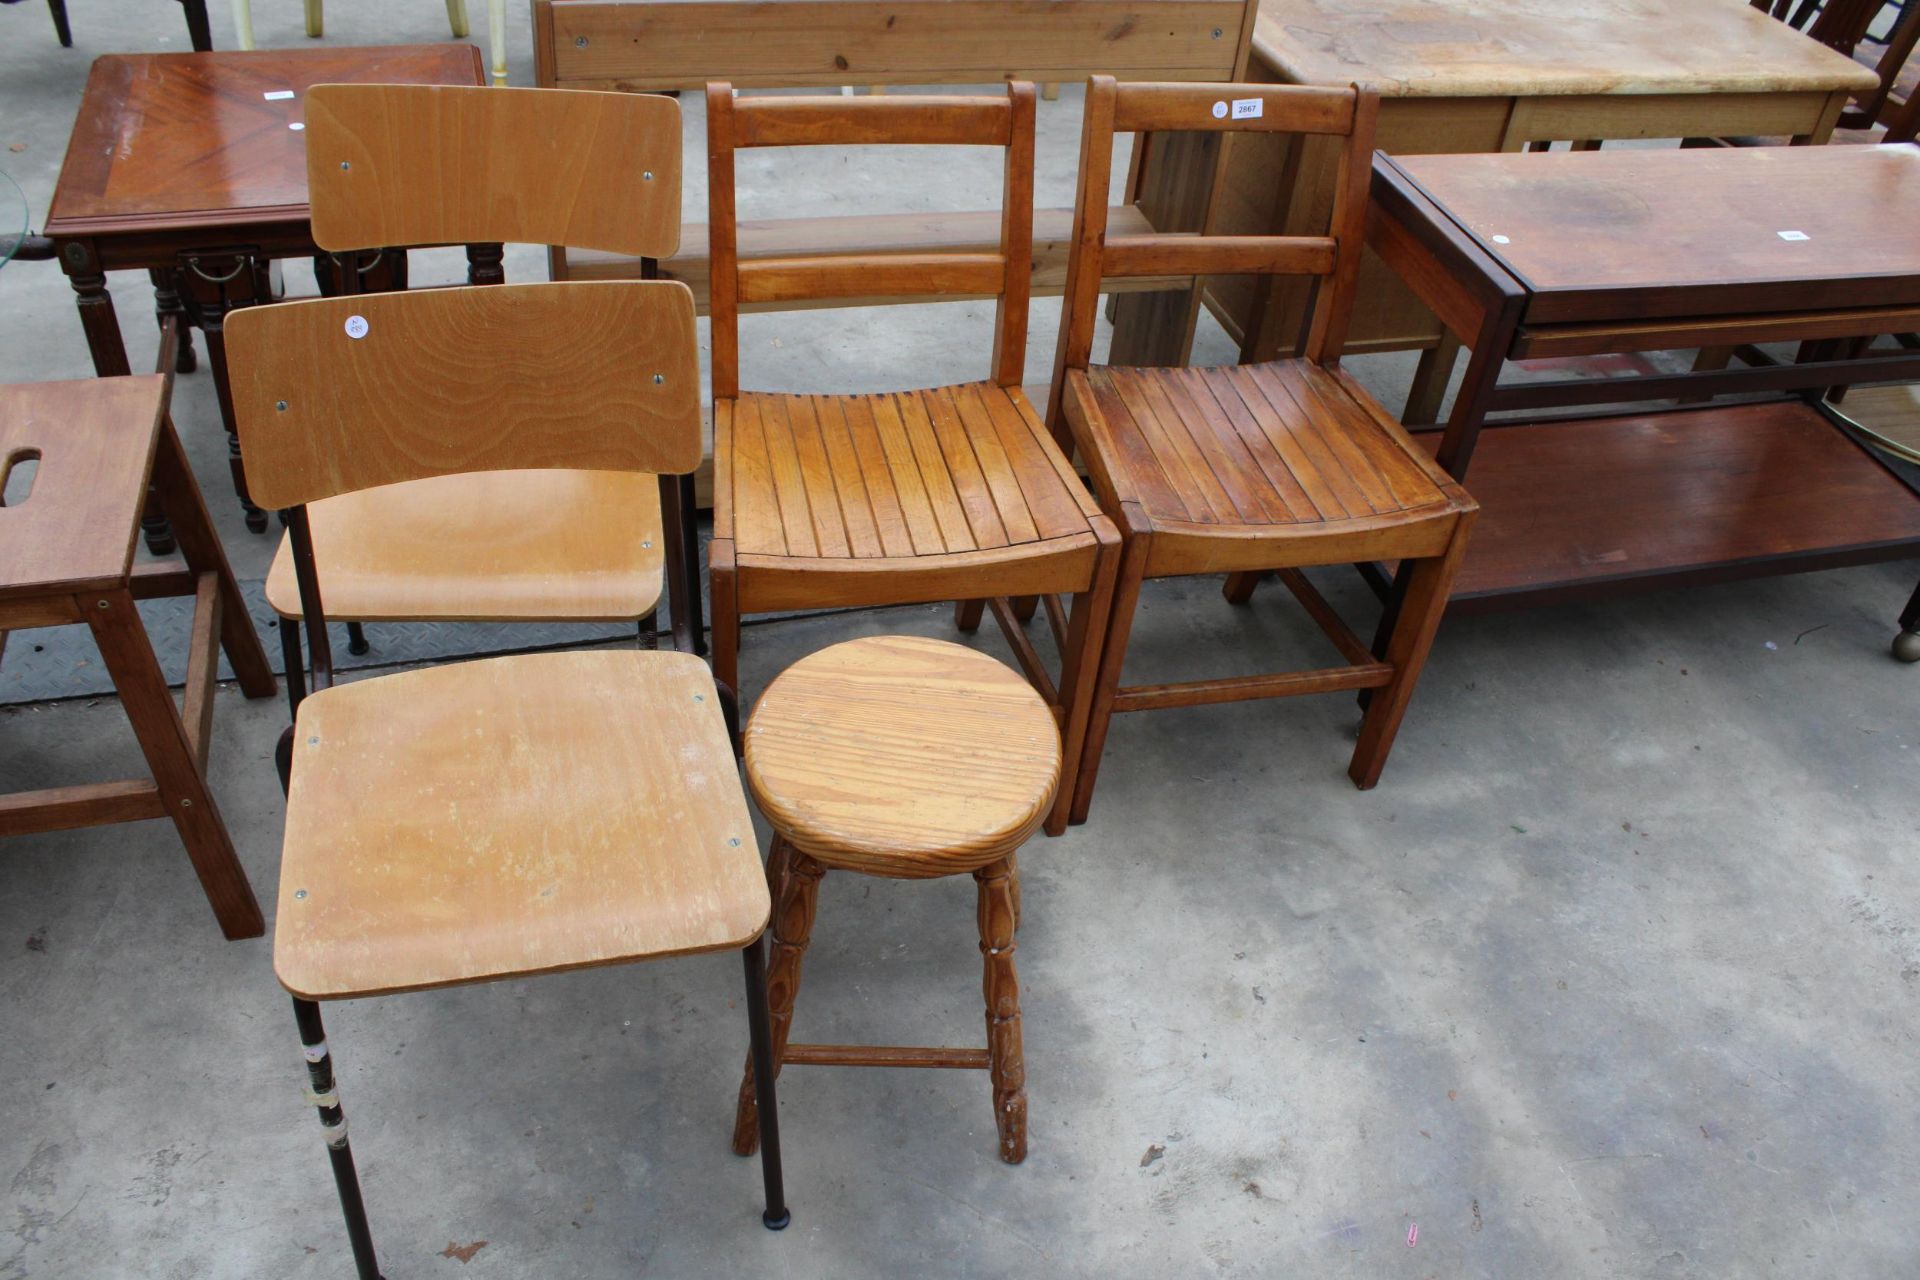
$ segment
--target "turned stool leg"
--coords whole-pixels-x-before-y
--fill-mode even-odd
[[[794,850],[777,835],[769,854],[768,877],[775,898],[772,919],[772,954],[767,981],[769,1010],[776,1078],[787,1041],[804,958],[816,909],[818,886],[825,870],[816,860]],[[749,1057],[739,1092],[732,1148],[737,1155],[753,1155],[758,1146],[758,1111],[752,1064]]]
[[[973,872],[978,885],[978,924],[984,965],[983,986],[990,1072],[1001,1159],[1014,1165],[1025,1158],[1027,1107],[1015,953],[1017,874],[1008,858]]]

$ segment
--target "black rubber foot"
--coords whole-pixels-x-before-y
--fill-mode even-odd
[[[370,644],[364,640],[356,641],[350,641],[348,645],[348,653],[354,656],[362,656],[370,652]]]
[[[245,511],[244,519],[246,527],[250,532],[258,534],[266,531],[268,523],[267,513],[263,510],[250,508]]]
[[[147,548],[153,555],[160,556],[172,555],[177,548],[176,540],[170,535],[158,538],[149,537],[146,541]]]
[[[197,357],[193,349],[183,344],[177,355],[175,369],[176,374],[190,374],[196,372],[198,367]]]
[[[789,1210],[781,1213],[777,1217],[767,1212],[763,1212],[762,1218],[764,1226],[771,1231],[778,1231],[783,1230],[791,1223],[791,1215]]]

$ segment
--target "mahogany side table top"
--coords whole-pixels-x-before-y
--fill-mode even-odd
[[[106,277],[110,270],[145,269],[152,279],[160,322],[178,315],[204,334],[229,447],[232,482],[252,531],[264,532],[267,515],[248,498],[234,426],[224,356],[223,317],[235,308],[271,300],[275,292],[269,268],[274,259],[312,256],[322,292],[341,292],[340,272],[359,270],[362,289],[405,287],[405,252],[379,253],[342,265],[312,244],[307,197],[304,127],[305,93],[315,83],[485,84],[479,50],[465,43],[433,45],[106,55],[93,63],[44,230],[72,287],[97,374],[114,377],[131,371]],[[164,523],[151,509],[145,524],[149,549],[164,555],[172,546]],[[176,369],[184,374],[196,367],[189,330],[182,328]]]
[[[305,147],[301,129],[306,89],[318,83],[418,83],[464,85],[484,83],[479,49],[463,44],[109,55],[94,61],[46,223],[48,236],[94,235],[178,228],[234,227],[307,217]]]
[[[1856,339],[1920,330],[1920,251],[1911,230],[1920,208],[1920,146],[1886,146],[1375,157],[1369,243],[1474,354],[1444,430],[1420,435],[1483,506],[1455,591],[1455,605],[1503,606],[1920,556],[1920,497],[1864,446],[1847,436],[1819,403],[1826,389],[1855,383],[1920,381],[1920,353],[1859,352]],[[1722,371],[1499,382],[1506,361],[1762,343],[1800,342],[1797,360]],[[1920,591],[1901,616],[1905,632],[1920,626]],[[1697,403],[1752,392],[1767,398]],[[1617,407],[1678,400],[1674,407]]]

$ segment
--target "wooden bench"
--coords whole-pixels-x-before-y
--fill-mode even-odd
[[[543,87],[640,92],[700,90],[708,81],[728,81],[741,88],[867,85],[983,84],[1014,78],[1059,82],[1104,72],[1126,79],[1225,81],[1239,78],[1246,65],[1258,0],[571,0],[534,0],[536,83]],[[1000,212],[797,218],[741,223],[741,258],[845,252],[934,252],[998,244]],[[1071,209],[1035,210],[1032,292],[1058,296],[1064,287]],[[639,279],[641,260],[554,248],[549,259],[553,279]],[[662,274],[688,283],[704,313],[707,297],[707,236],[705,224],[686,224],[677,256],[662,264]],[[937,300],[929,298],[834,299],[830,302],[749,304],[742,310],[777,310],[799,305],[850,306]],[[1111,210],[1108,224],[1119,233],[1146,233],[1152,229],[1142,212],[1129,205]],[[1187,278],[1144,277],[1117,283],[1129,292],[1182,287]]]

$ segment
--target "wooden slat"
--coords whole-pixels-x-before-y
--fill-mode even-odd
[[[921,394],[909,392],[890,397],[898,408],[901,422],[918,466],[946,550],[950,552],[978,550],[970,525]]]
[[[1297,448],[1305,464],[1294,471],[1324,510],[1326,505],[1322,495],[1328,496],[1344,515],[1363,516],[1376,510],[1331,449],[1318,424],[1307,415],[1282,384],[1269,375],[1260,377],[1261,366],[1246,366],[1236,372],[1235,383],[1257,418],[1265,408],[1264,424],[1277,445],[1283,436]]]
[[[997,253],[965,254],[844,255],[824,258],[784,258],[741,261],[738,268],[739,295],[743,304],[863,296],[897,297],[978,296],[999,293],[1005,274],[1005,259]]]
[[[1069,479],[1055,475],[1051,482],[1047,475],[1048,464],[1059,461],[1058,450],[1034,416],[1024,396],[990,396],[985,398],[998,442],[1021,485],[1021,495],[1039,538],[1071,535],[1086,529],[1086,513],[1076,499],[1085,489],[1077,477]]]
[[[878,395],[865,399],[871,409],[877,435],[893,480],[916,554],[935,554],[947,548],[939,522],[935,515],[934,503],[915,456],[914,444],[902,415],[902,406],[894,395]]]
[[[151,780],[129,780],[116,782],[88,784],[0,795],[0,837],[64,830],[166,816],[157,786]]]
[[[674,4],[572,3],[536,5],[536,44],[553,51],[549,85],[630,90],[697,89],[710,80],[730,80],[739,87],[865,84],[991,84],[1011,76],[1045,82],[1076,81],[1097,70],[1139,79],[1222,80],[1232,76],[1246,6],[1228,0],[1082,0],[1067,6],[1048,0],[788,0],[778,5],[742,4],[728,0],[690,0]]]
[[[1216,369],[1187,369],[1184,374],[1192,386],[1194,397],[1204,414],[1210,412],[1205,406],[1208,400],[1237,436],[1273,492],[1274,520],[1282,522],[1316,517],[1318,511],[1287,464],[1276,450],[1274,443],[1254,420],[1246,405],[1227,380],[1226,370]]]
[[[1100,270],[1103,277],[1264,274],[1328,275],[1336,261],[1336,242],[1329,237],[1165,235],[1109,237],[1101,254]]]
[[[767,397],[745,396],[734,402],[732,422],[733,447],[730,456],[733,471],[730,504],[737,543],[742,553],[784,553],[787,547],[765,437],[763,410]]]
[[[780,1055],[781,1066],[798,1065],[986,1069],[990,1066],[987,1049],[938,1048],[812,1044],[787,1044]]]
[[[1124,688],[1115,695],[1114,712],[1127,712],[1382,687],[1392,680],[1393,668],[1383,662],[1368,665]]]
[[[829,458],[822,439],[812,397],[786,396],[782,400],[805,495],[805,504],[811,520],[819,555],[837,557],[849,555],[851,551]]]
[[[868,495],[862,466],[853,446],[846,418],[847,401],[838,397],[817,397],[813,408],[834,486],[850,554],[859,557],[880,557],[887,554],[877,526],[872,503]]]
[[[976,548],[1005,547],[1011,540],[1000,516],[983,471],[949,388],[916,393],[946,460],[947,471],[953,482]]]
[[[1235,522],[1240,513],[1212,470],[1212,466],[1165,395],[1155,371],[1115,369],[1115,380],[1137,425],[1143,429],[1163,471],[1181,494],[1188,510],[1197,515],[1207,511],[1215,521]]]
[[[951,397],[964,425],[966,436],[977,459],[1000,522],[1010,543],[1023,543],[1037,540],[1039,533],[1018,480],[1014,466],[1004,447],[986,400],[978,385],[954,389]],[[993,395],[992,400],[1005,404],[1004,397]]]
[[[189,744],[202,770],[206,768],[210,743],[213,697],[218,668],[221,606],[217,573],[206,572],[199,575],[189,644],[188,665],[184,686],[182,719]]]
[[[1174,370],[1163,386],[1169,404],[1204,455],[1245,523],[1290,523],[1291,514],[1213,398],[1191,369]]]
[[[772,480],[770,495],[776,499],[787,555],[814,556],[819,554],[805,483],[789,420],[787,398],[766,397],[761,399],[761,423],[766,445],[765,456]]]
[[[736,225],[741,259],[821,256],[844,253],[995,252],[999,247],[1000,212],[999,211],[865,215],[741,221]],[[1059,296],[1065,285],[1072,209],[1052,208],[1034,211],[1030,281],[1034,296]],[[709,241],[706,223],[687,223],[683,229],[681,253],[661,264],[661,277],[684,282],[693,292],[698,313],[709,310]],[[569,251],[560,278],[576,280],[643,279],[640,258],[587,251]],[[898,303],[898,298],[862,296],[777,303],[755,303],[742,309],[749,311],[787,310],[810,306],[842,307]],[[1108,210],[1110,224],[1118,234],[1146,234],[1153,230],[1137,207],[1125,205]],[[1116,278],[1105,291],[1119,293],[1180,287],[1183,277]]]
[[[883,556],[909,556],[915,553],[914,541],[896,480],[875,422],[871,396],[847,397],[841,404],[851,449],[857,462],[864,491],[868,499]]]
[[[860,145],[887,144],[1007,146],[1012,115],[1006,98],[919,95],[884,99],[763,98],[736,101],[734,143],[737,148],[818,145]]]
[[[1146,83],[1120,84],[1115,104],[1113,130],[1117,133],[1163,131],[1191,132],[1240,131],[1318,134],[1346,134],[1351,128],[1355,99],[1352,90],[1295,85],[1247,84],[1194,85]]]

